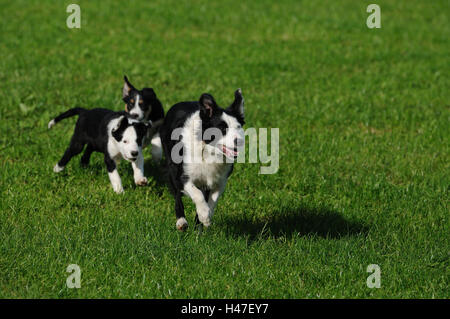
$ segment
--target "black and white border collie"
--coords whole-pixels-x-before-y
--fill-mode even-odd
[[[213,213],[220,196],[224,192],[227,181],[233,169],[233,162],[237,158],[239,150],[244,146],[244,101],[241,90],[237,89],[234,101],[226,110],[219,107],[212,96],[208,94],[202,94],[198,102],[181,102],[174,105],[167,113],[160,131],[163,148],[169,171],[169,182],[173,192],[175,200],[176,226],[178,230],[184,231],[188,225],[185,216],[182,195],[186,194],[194,201],[196,208],[196,214],[195,223],[209,227]]]
[[[56,117],[47,124],[49,129],[55,124],[64,119],[77,115],[79,116],[69,146],[60,160],[53,168],[55,173],[60,173],[71,159],[71,158],[81,153],[87,144],[86,150],[81,158],[81,164],[86,167],[89,163],[90,157],[94,151],[104,153],[104,160],[113,189],[117,193],[122,193],[123,189],[120,177],[117,170],[117,165],[121,159],[131,162],[134,173],[134,180],[136,184],[141,186],[147,184],[147,180],[144,174],[144,160],[142,152],[142,144],[143,140],[151,126],[151,122],[146,123],[138,121],[125,112],[116,112],[106,109],[97,108],[90,110],[79,108],[72,108]]]
[[[158,163],[162,157],[162,150],[160,137],[158,131],[163,122],[164,116],[164,111],[161,103],[156,94],[152,88],[143,88],[142,90],[138,90],[129,82],[127,77],[124,76],[123,96],[123,100],[125,103],[125,111],[129,113],[131,117],[139,121],[145,122],[152,121],[152,126],[144,140],[143,147],[145,147],[151,143],[152,145],[152,159]]]

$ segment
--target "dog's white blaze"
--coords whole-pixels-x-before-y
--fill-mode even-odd
[[[222,115],[222,120],[227,124],[228,128],[226,132],[226,134],[219,143],[223,144],[224,145],[229,148],[233,149],[235,147],[234,142],[235,138],[236,139],[244,140],[244,131],[243,129],[237,120],[237,119],[229,115],[224,112]]]
[[[140,97],[138,94],[136,97],[135,105],[134,106],[135,108],[140,109],[139,106]]]
[[[140,95],[137,95],[136,98],[134,108],[130,111],[130,115],[137,115],[137,120],[141,121],[142,120],[143,120],[145,115],[139,104],[140,99]]]

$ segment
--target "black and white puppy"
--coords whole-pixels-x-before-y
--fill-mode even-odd
[[[94,151],[99,152],[104,154],[104,160],[113,189],[117,193],[122,193],[123,189],[120,177],[117,170],[117,165],[121,159],[131,162],[134,173],[134,180],[137,185],[147,185],[147,180],[144,174],[144,160],[142,152],[142,143],[151,125],[151,122],[146,123],[140,122],[135,119],[131,118],[129,114],[125,112],[115,112],[110,110],[98,108],[90,110],[79,108],[72,108],[58,116],[49,122],[48,127],[50,129],[55,124],[63,119],[78,115],[79,117],[69,146],[60,160],[53,168],[55,173],[61,172],[65,167],[71,158],[81,153],[87,144],[86,150],[81,158],[81,164],[86,167],[89,163],[90,157]]]
[[[176,226],[178,230],[184,231],[188,225],[185,216],[182,195],[186,194],[194,201],[196,208],[196,225],[200,222],[206,227],[210,225],[213,213],[220,196],[224,191],[228,179],[233,169],[233,162],[237,158],[239,149],[244,145],[244,101],[241,90],[239,88],[235,93],[235,100],[228,108],[223,109],[217,105],[213,97],[206,93],[201,95],[199,101],[193,102],[181,102],[174,105],[167,113],[160,131],[163,148],[169,171],[169,180],[175,199]]]
[[[144,140],[143,147],[145,147],[151,143],[152,147],[151,151],[153,160],[159,162],[162,157],[162,153],[161,142],[159,133],[159,129],[163,122],[164,116],[164,111],[161,103],[152,88],[144,88],[141,90],[137,90],[128,80],[126,76],[124,76],[123,96],[123,100],[125,103],[125,111],[129,113],[131,117],[139,121],[147,122],[152,121],[152,126]]]

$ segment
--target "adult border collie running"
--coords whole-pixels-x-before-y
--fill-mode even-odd
[[[235,93],[235,100],[228,108],[223,109],[217,105],[213,97],[209,94],[202,94],[198,102],[181,102],[176,104],[168,111],[160,130],[160,134],[163,148],[168,167],[170,184],[175,198],[176,228],[183,232],[188,226],[185,216],[182,195],[186,194],[194,201],[196,208],[196,214],[195,223],[210,226],[213,213],[219,198],[224,190],[228,179],[233,169],[233,164],[237,157],[240,148],[244,146],[244,101],[241,90],[237,89]]]

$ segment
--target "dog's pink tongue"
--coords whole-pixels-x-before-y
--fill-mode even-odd
[[[226,155],[230,157],[238,156],[236,155],[239,153],[233,150],[228,149],[226,146],[223,146],[223,150]]]

